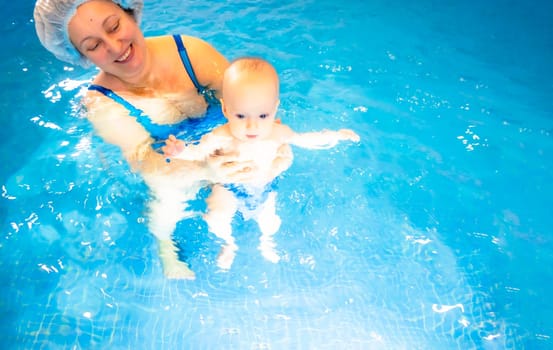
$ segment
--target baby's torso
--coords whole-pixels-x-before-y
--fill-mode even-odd
[[[225,188],[233,193],[241,202],[245,207],[241,209],[242,213],[244,209],[253,210],[263,203],[267,198],[268,194],[275,190],[276,186],[276,181],[273,166],[274,162],[278,155],[278,150],[283,144],[272,140],[262,140],[264,141],[250,142],[246,143],[235,141],[237,143],[231,148],[239,154],[237,161],[252,164],[256,169],[255,177],[246,182],[235,183],[235,182],[223,184]]]
[[[262,139],[246,140],[239,140],[233,136],[228,123],[216,128],[212,133],[204,136],[199,144],[205,144],[210,154],[219,153],[225,155],[233,155],[232,161],[245,164],[251,164],[251,167],[255,167],[255,176],[240,184],[248,187],[252,186],[258,188],[263,187],[274,179],[279,174],[275,168],[283,168],[276,161],[282,151],[288,152],[280,148],[284,147],[288,147],[289,135],[286,131],[288,127],[281,127],[279,124],[274,126],[271,134]]]
[[[236,151],[239,153],[239,161],[252,161],[258,168],[264,172],[269,172],[271,168],[273,161],[277,157],[278,149],[281,145],[281,144],[271,140],[265,140],[249,143],[240,143],[235,146]]]

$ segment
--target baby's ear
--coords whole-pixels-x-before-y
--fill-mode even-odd
[[[275,107],[275,114],[276,114],[280,103],[280,99],[278,100],[277,101]],[[280,118],[275,118],[275,123],[280,124],[282,123]]]
[[[221,105],[221,109],[224,115],[225,114],[226,116],[227,110],[226,112],[226,107],[223,99],[221,99],[223,98],[219,99]]]

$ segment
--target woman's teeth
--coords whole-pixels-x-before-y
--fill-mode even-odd
[[[131,51],[131,47],[129,47],[125,53],[116,60],[118,62],[122,62],[126,60],[130,55]]]

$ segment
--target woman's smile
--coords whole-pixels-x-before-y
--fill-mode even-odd
[[[133,50],[132,49],[132,43],[127,50],[117,59],[115,61],[119,63],[125,63],[131,59],[132,57]]]

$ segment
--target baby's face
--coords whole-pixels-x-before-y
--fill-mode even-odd
[[[270,136],[272,131],[279,102],[278,97],[278,82],[266,76],[249,75],[235,81],[225,86],[223,105],[223,111],[227,119],[232,136],[243,141],[251,141],[264,139]]]

